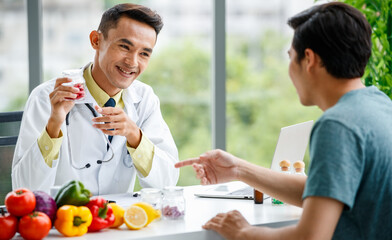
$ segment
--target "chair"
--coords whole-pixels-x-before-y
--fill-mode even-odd
[[[0,135],[1,133],[0,140],[0,146],[11,146],[16,144],[20,126],[20,122],[22,118],[23,114],[23,111],[17,111],[13,112],[6,112],[0,113]],[[10,124],[10,123],[14,123],[15,124]]]
[[[20,127],[21,120],[23,115],[23,111],[17,111],[13,112],[4,112],[0,113],[0,176],[0,205],[4,204],[5,195],[12,190],[11,175],[12,162],[14,151],[18,136]],[[1,209],[5,206],[0,206]]]

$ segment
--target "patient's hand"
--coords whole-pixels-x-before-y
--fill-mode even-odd
[[[222,213],[218,214],[204,225],[203,224],[203,228],[209,230],[213,230],[220,234],[226,239],[244,239],[244,232],[246,232],[252,227],[241,214],[241,213],[236,210],[226,213]]]
[[[240,159],[224,151],[220,150],[213,150],[203,154],[196,158],[193,158],[182,161],[175,164],[175,168],[192,165],[196,173],[196,177],[201,180],[200,181],[202,185],[214,184],[226,182],[238,179],[238,172],[237,168],[240,161]]]

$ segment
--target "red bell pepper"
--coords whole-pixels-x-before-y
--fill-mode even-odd
[[[91,225],[88,228],[88,232],[93,232],[98,231],[102,229],[110,227],[114,223],[115,219],[115,216],[111,207],[104,198],[100,197],[96,197],[96,198],[90,200],[88,204],[86,205],[90,210],[92,214],[93,217]]]

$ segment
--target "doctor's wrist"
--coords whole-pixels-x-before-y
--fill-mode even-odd
[[[129,146],[136,149],[139,145],[141,141],[142,137],[142,132],[138,127],[138,129],[127,136],[127,141]]]
[[[46,126],[46,130],[48,134],[51,138],[58,138],[59,136],[62,123],[62,122],[57,121],[51,117],[50,117]]]

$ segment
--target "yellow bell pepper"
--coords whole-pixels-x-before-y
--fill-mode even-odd
[[[82,206],[78,207],[70,205],[64,205],[57,210],[57,217],[54,225],[57,230],[62,234],[67,237],[80,236],[84,235],[88,230],[88,228],[91,224],[92,220],[92,215],[88,207]]]

